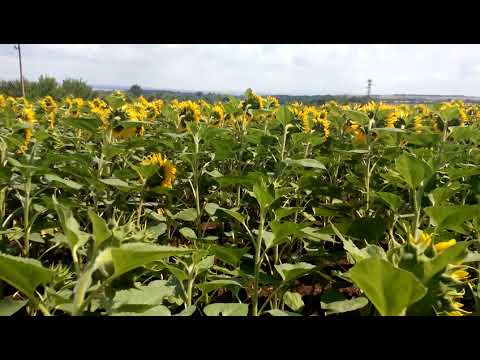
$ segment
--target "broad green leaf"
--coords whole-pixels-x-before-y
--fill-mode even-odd
[[[416,158],[411,155],[405,154],[401,154],[395,161],[395,167],[398,172],[402,177],[405,182],[414,190],[420,186],[424,181],[429,179],[433,172],[429,165],[423,161]]]
[[[149,307],[138,307],[141,308],[137,311],[123,311],[115,312],[111,315],[114,316],[171,316],[171,312],[170,311],[165,305],[155,305],[157,306]]]
[[[277,270],[284,281],[289,282],[294,280],[308,273],[316,267],[310,263],[301,262],[296,264],[292,264],[284,263],[286,264],[275,265],[275,269]]]
[[[248,312],[248,304],[238,303],[216,303],[207,305],[203,310],[207,316],[247,316]]]
[[[131,188],[129,184],[126,182],[120,179],[114,178],[110,178],[108,179],[99,179],[99,181],[108,185],[122,189],[127,189]]]
[[[124,305],[160,305],[164,299],[175,295],[175,285],[168,284],[166,280],[156,280],[151,282],[146,286],[140,286],[137,288],[133,288],[126,290],[117,291],[113,300],[113,308],[118,308]]]
[[[248,248],[237,248],[217,245],[213,244],[208,248],[209,252],[216,256],[216,257],[233,266],[237,266],[240,263],[242,256],[248,252]]]
[[[213,256],[208,256],[203,259],[195,265],[195,270],[197,274],[198,275],[206,271],[211,268],[214,264],[215,256],[211,255]]]
[[[13,256],[0,253],[0,279],[6,282],[27,296],[31,299],[35,299],[35,289],[41,284],[45,284],[49,282],[53,275],[52,271],[42,266],[42,265],[38,260]]]
[[[240,289],[243,285],[237,281],[229,279],[222,279],[220,280],[214,280],[200,284],[198,286],[201,290],[207,293],[216,290],[220,288],[235,289],[235,288]]]
[[[190,306],[187,307],[187,308],[183,310],[179,313],[177,314],[172,315],[174,316],[191,316],[195,313],[196,309],[196,306],[194,305]]]
[[[424,297],[427,290],[422,284],[414,275],[407,271],[396,268],[387,261],[376,257],[371,257],[357,263],[350,271],[350,277],[357,286],[363,290],[370,301],[371,301],[382,316],[393,316],[404,315],[407,308]]]
[[[349,119],[359,123],[365,126],[366,125],[368,124],[370,120],[366,114],[362,112],[354,110],[350,110],[346,109],[348,110],[344,110],[344,112]]]
[[[272,243],[267,248],[273,246],[278,245],[288,240],[289,236],[295,235],[299,235],[300,237],[304,236],[303,230],[308,225],[291,222],[285,222],[271,221],[270,225],[272,229],[273,235]]]
[[[448,264],[453,264],[460,263],[467,255],[467,247],[469,243],[467,241],[463,241],[457,243],[451,247],[447,249],[439,255],[429,262],[425,263],[424,278],[424,283],[426,284],[436,275],[442,271],[446,268]]]
[[[343,313],[357,310],[364,307],[368,304],[368,299],[364,297],[357,297],[357,298],[346,300],[330,302],[330,303],[321,302],[321,309],[326,310],[325,315],[329,315],[339,313]]]
[[[244,216],[239,213],[236,211],[231,210],[222,208],[219,208],[219,210],[220,210],[234,218],[242,224],[246,225],[245,224],[245,220]]]
[[[428,207],[424,209],[425,212],[430,218],[432,225],[439,227],[444,228],[455,230],[455,226],[456,227],[464,223],[465,221],[480,217],[480,206],[476,205],[453,205],[449,206],[438,206]]]
[[[113,277],[115,278],[131,270],[171,256],[178,256],[192,253],[193,250],[189,249],[170,246],[164,246],[145,243],[127,243],[118,248],[112,248],[111,251],[112,260],[114,265],[114,273]]]
[[[282,208],[275,210],[275,216],[276,220],[280,220],[285,217],[295,213],[295,212],[299,210],[299,208],[293,207],[289,207],[285,208]]]
[[[188,239],[197,239],[197,237],[195,233],[191,228],[187,227],[184,227],[179,230],[179,231],[182,235],[183,236]]]
[[[28,302],[28,300],[15,300],[7,298],[6,299],[0,300],[0,316],[11,316],[23,308]]]
[[[290,124],[292,121],[294,116],[292,112],[288,109],[288,106],[284,105],[280,107],[276,113],[276,118],[279,122],[285,126],[288,124]]]
[[[285,304],[286,305],[291,309],[296,312],[300,311],[305,305],[302,299],[302,297],[299,293],[295,292],[286,291],[283,296],[283,300]]]
[[[106,240],[112,236],[112,232],[109,229],[104,219],[97,215],[93,210],[89,209],[88,211],[88,215],[92,224],[93,230],[93,238],[95,242],[97,247],[98,247]]]
[[[61,225],[65,236],[64,238],[73,253],[74,253],[82,246],[88,241],[89,235],[81,230],[77,221],[74,217],[71,209],[61,204],[54,198],[53,199],[54,205]]]
[[[398,210],[401,205],[402,205],[403,201],[401,197],[395,194],[386,192],[375,192],[375,195],[379,197],[382,200],[393,210]]]
[[[439,187],[430,192],[428,195],[429,200],[431,201],[433,206],[440,205],[448,201],[449,198],[454,194],[456,190],[454,189],[449,188],[445,187]]]
[[[218,204],[214,203],[207,203],[205,206],[205,211],[211,216],[213,216],[218,208],[220,208],[220,206]]]
[[[273,309],[265,312],[269,314],[272,316],[302,316],[301,314],[290,312],[284,311],[277,309]]]
[[[257,200],[261,208],[261,209],[265,210],[271,205],[274,200],[274,198],[267,187],[263,182],[259,183],[254,184],[252,193],[253,195]]]
[[[64,179],[56,175],[52,174],[46,174],[45,177],[48,181],[51,181],[55,182],[60,183],[70,188],[77,190],[81,189],[83,186],[80,184],[74,181],[68,179]]]
[[[192,208],[188,208],[177,213],[174,217],[176,220],[180,220],[192,222],[196,220],[198,215],[196,209]]]
[[[99,119],[95,118],[75,118],[71,117],[73,118],[65,118],[63,122],[63,123],[78,129],[86,130],[92,133],[94,133],[98,132],[98,128],[101,126],[101,122]]]
[[[305,159],[295,160],[288,159],[283,161],[288,165],[294,165],[301,166],[309,168],[326,169],[326,167],[320,161],[313,159]]]

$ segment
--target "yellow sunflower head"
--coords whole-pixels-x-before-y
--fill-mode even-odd
[[[159,153],[154,153],[144,158],[140,165],[145,166],[151,166],[156,167],[160,170],[161,174],[161,181],[160,186],[166,188],[172,188],[174,180],[175,180],[176,176],[177,169],[167,158],[163,156]]]

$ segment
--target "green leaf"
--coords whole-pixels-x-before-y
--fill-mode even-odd
[[[366,125],[368,124],[370,120],[366,114],[362,112],[354,110],[350,110],[346,109],[348,110],[344,110],[344,112],[348,118],[365,126]]]
[[[449,206],[438,206],[428,207],[424,209],[425,212],[430,218],[432,225],[442,228],[450,229],[455,230],[456,227],[464,223],[465,221],[480,217],[480,206],[476,205],[453,205]]]
[[[242,257],[248,252],[248,248],[238,248],[222,246],[214,244],[208,248],[209,252],[225,262],[233,266],[238,266],[240,262]]]
[[[195,313],[196,309],[196,306],[194,305],[190,306],[187,307],[187,308],[183,310],[179,313],[177,314],[172,315],[174,316],[191,316]]]
[[[395,211],[398,210],[401,205],[402,205],[403,201],[401,197],[395,194],[386,192],[375,192],[376,197],[377,196],[387,204],[391,209]]]
[[[284,263],[286,264],[275,265],[275,268],[279,273],[282,278],[285,282],[289,282],[294,280],[308,273],[316,267],[310,263],[301,262],[296,264],[292,264]]]
[[[273,316],[302,316],[301,314],[290,312],[284,311],[277,309],[273,309],[265,312]]]
[[[74,217],[72,213],[71,209],[59,203],[54,196],[53,198],[53,202],[61,225],[65,236],[64,238],[67,244],[70,248],[72,252],[75,252],[88,241],[89,234],[81,231],[79,225],[77,221]]]
[[[236,303],[216,303],[207,305],[203,310],[207,316],[247,316],[248,312],[248,304]]]
[[[74,181],[66,179],[64,179],[56,175],[52,174],[46,174],[45,177],[48,181],[52,181],[63,184],[64,185],[68,187],[76,190],[80,190],[83,186],[80,184]]]
[[[283,243],[289,239],[289,236],[295,235],[299,235],[299,237],[304,237],[304,233],[301,231],[308,226],[304,224],[300,224],[292,222],[285,222],[271,221],[270,225],[272,229],[273,235],[272,243],[267,246],[267,248]]]
[[[363,290],[370,301],[371,301],[382,316],[393,316],[404,315],[407,308],[425,296],[427,290],[422,284],[414,275],[407,271],[396,268],[387,261],[376,257],[371,257],[357,263],[350,271],[350,276],[356,285]]]
[[[211,255],[213,256],[208,256],[203,259],[194,266],[196,267],[194,267],[197,274],[198,275],[206,271],[211,268],[214,264],[215,256]]]
[[[109,229],[104,219],[97,215],[93,210],[89,209],[88,211],[88,215],[92,223],[93,231],[93,238],[95,242],[97,247],[98,247],[106,240],[112,236],[112,232]]]
[[[405,182],[414,190],[420,186],[420,185],[424,184],[425,180],[428,180],[433,173],[432,169],[428,165],[427,163],[410,155],[404,154],[398,157],[395,161],[395,167],[398,172],[402,177]]]
[[[226,288],[231,290],[234,289],[238,289],[242,288],[242,284],[237,281],[229,279],[221,279],[219,280],[214,280],[200,284],[197,286],[204,292],[209,293],[220,288]]]
[[[0,253],[0,279],[6,282],[27,296],[31,299],[35,299],[35,289],[41,284],[45,284],[49,282],[53,275],[52,271],[42,266],[42,264],[37,260],[27,258],[17,257]]]
[[[115,312],[111,315],[113,316],[171,316],[171,313],[169,309],[164,305],[155,305],[157,306],[149,307],[135,307],[134,311],[123,311]]]
[[[295,160],[288,159],[283,161],[288,165],[292,165],[301,166],[309,168],[325,169],[326,171],[326,167],[320,161],[313,159],[305,159]]]
[[[187,227],[184,227],[179,230],[179,231],[185,238],[190,240],[191,239],[197,239],[197,237],[195,233],[191,228]]]
[[[174,215],[174,217],[176,220],[180,220],[192,222],[196,220],[198,215],[196,209],[192,208],[188,208],[181,211]]]
[[[343,313],[353,311],[360,309],[364,307],[368,304],[368,299],[364,297],[358,297],[353,299],[347,300],[330,302],[330,303],[321,302],[321,309],[326,310],[325,315],[329,315],[339,313]]]
[[[28,302],[28,300],[14,300],[10,299],[6,299],[0,300],[0,316],[11,316],[23,308]]]
[[[164,246],[145,243],[127,243],[118,248],[112,248],[111,251],[112,260],[114,265],[114,273],[113,277],[115,278],[131,270],[171,256],[178,256],[192,253],[193,250],[189,249],[170,246]]]
[[[117,291],[113,300],[113,309],[126,305],[157,305],[162,304],[163,300],[171,296],[175,296],[176,292],[174,285],[168,284],[166,280],[156,280],[151,282],[146,286],[140,286],[137,288],[133,288],[126,290]]]
[[[265,183],[261,182],[262,183],[258,183],[254,184],[253,189],[253,196],[255,197],[261,208],[261,209],[265,210],[271,205],[274,200],[274,198],[272,195],[269,191]]]
[[[65,118],[63,122],[65,124],[72,126],[72,127],[88,131],[92,133],[94,133],[98,132],[98,128],[101,126],[101,122],[99,119],[95,118]]]
[[[295,207],[285,207],[287,208],[282,208],[275,210],[275,216],[276,220],[280,220],[285,217],[295,213],[295,212],[299,210],[299,208]]]
[[[236,211],[231,210],[222,208],[219,208],[219,210],[220,210],[234,218],[242,224],[245,225],[245,220],[244,216],[239,213]]]
[[[213,216],[218,208],[220,208],[220,206],[218,204],[214,203],[207,203],[205,206],[205,211],[211,216]]]
[[[276,118],[284,127],[292,122],[292,121],[294,117],[293,113],[288,109],[288,106],[284,105],[282,105],[278,110],[276,114]]]
[[[114,178],[110,178],[108,179],[99,179],[99,181],[108,185],[122,189],[128,189],[132,187],[126,182],[120,179]]]
[[[424,278],[424,283],[426,284],[436,275],[444,270],[449,264],[453,264],[461,262],[468,254],[467,249],[468,243],[467,241],[459,242],[447,249],[439,255],[435,257],[432,261],[425,263]]]
[[[302,297],[299,293],[295,292],[286,291],[283,296],[283,300],[285,304],[286,305],[291,309],[296,312],[297,312],[304,308],[305,305],[302,299]]]

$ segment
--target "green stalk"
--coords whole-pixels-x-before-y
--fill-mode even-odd
[[[31,176],[30,171],[28,171],[27,180],[25,184],[25,191],[24,214],[24,253],[25,257],[29,257],[30,247],[30,243],[29,239],[30,235],[30,219],[29,215],[30,211],[30,206],[31,198],[30,200],[31,190]]]
[[[187,307],[190,307],[192,304],[192,299],[193,287],[195,278],[193,277],[188,280],[186,294],[186,303]]]
[[[258,231],[258,235],[256,245],[255,259],[254,280],[254,293],[252,299],[253,312],[253,316],[258,316],[258,295],[259,275],[261,267],[262,262],[261,255],[262,241],[264,228],[265,218],[265,211],[261,209],[260,214],[260,222]]]

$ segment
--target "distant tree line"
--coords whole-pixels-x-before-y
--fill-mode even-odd
[[[67,96],[80,97],[87,99],[91,99],[98,95],[87,83],[80,79],[64,79],[60,85],[55,78],[49,76],[43,75],[36,81],[24,80],[25,90],[25,94],[28,99],[36,99],[49,95],[57,99]],[[21,84],[20,80],[0,80],[0,93],[7,96],[20,97],[22,96]]]
[[[36,99],[49,95],[57,99],[67,96],[80,97],[86,99],[91,99],[98,96],[103,97],[109,95],[112,91],[98,90],[96,91],[84,81],[80,79],[65,79],[61,84],[53,77],[43,75],[36,81],[25,80],[25,87],[26,97],[30,99]],[[210,92],[206,93],[200,91],[194,92],[186,92],[163,90],[145,90],[136,84],[131,86],[127,93],[131,97],[136,97],[143,96],[150,101],[157,99],[162,99],[167,101],[175,99],[182,101],[190,100],[197,101],[201,99],[210,103],[227,101],[232,95],[215,93]],[[343,104],[353,102],[364,103],[370,100],[365,96],[352,96],[344,95],[340,96],[328,95],[302,95],[298,96],[292,95],[271,95],[276,97],[281,104],[296,102],[300,102],[310,105],[317,105],[332,101]],[[21,84],[20,80],[0,80],[0,94],[8,96],[18,97],[22,96]],[[237,98],[243,98],[243,96],[233,96]]]

